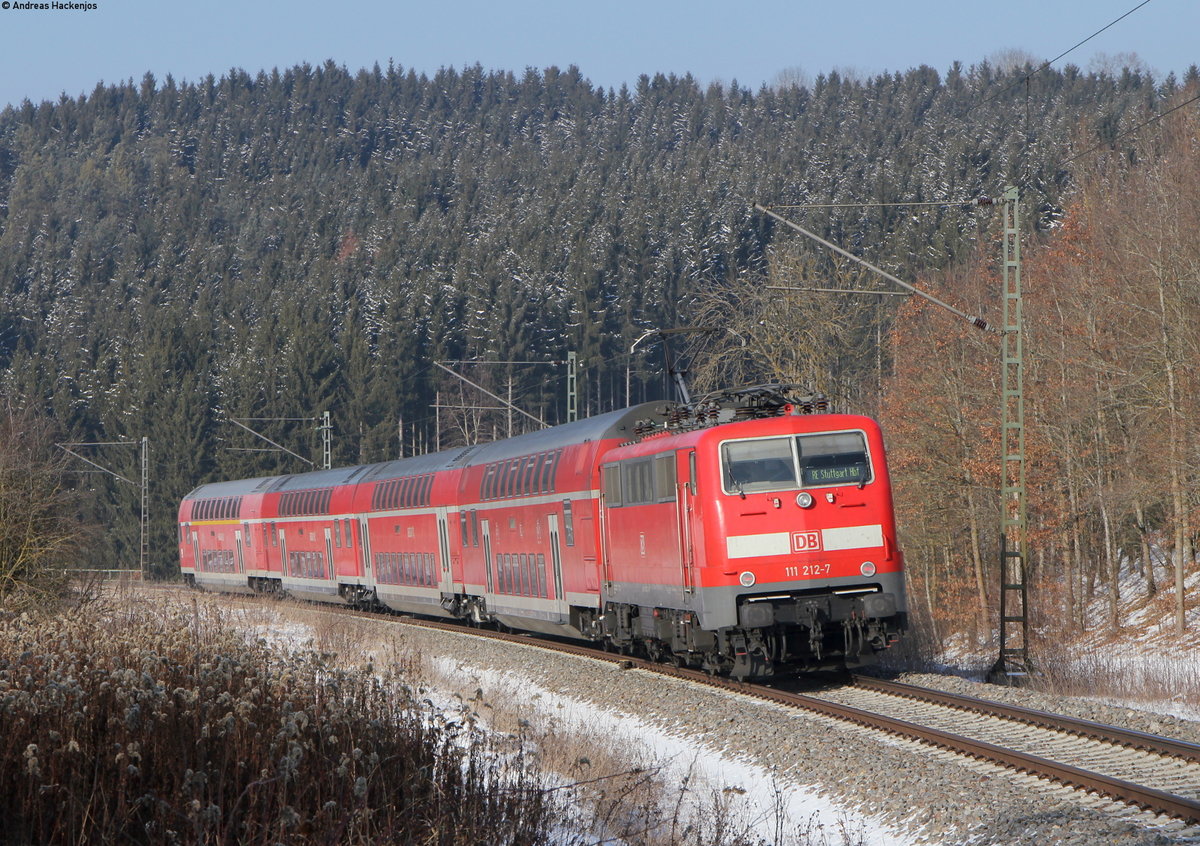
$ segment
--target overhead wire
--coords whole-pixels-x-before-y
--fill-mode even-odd
[[[1009,85],[969,107],[959,118],[964,119],[977,109],[1003,96],[1021,85],[1025,85],[1027,90],[1031,79],[1150,3],[1152,0],[1143,0],[1092,33],[1052,58],[1026,73]],[[961,205],[968,206],[981,204],[977,200],[966,200],[894,202],[786,204],[776,205],[772,208],[784,209],[918,207],[948,206]],[[1113,142],[1133,133],[1200,98],[1199,95],[1117,136]],[[606,364],[616,364],[622,359],[628,361],[634,357],[622,352],[613,356],[601,357]],[[1104,146],[1101,144],[1061,162],[1059,166],[1067,164]],[[407,379],[414,378],[425,373],[413,373]],[[517,394],[524,395],[524,389]],[[430,365],[425,371],[432,369]]]
[[[1136,5],[1059,54],[1024,74],[1018,79],[988,97],[973,104],[959,118],[964,119],[977,109],[994,101],[1022,85],[1028,86],[1031,79],[1150,3],[1152,0],[1142,0]],[[978,205],[978,200],[948,200],[935,201],[844,203],[778,204],[771,208],[786,209],[924,207],[966,205]],[[1107,142],[1103,142],[1060,162],[1059,167],[1069,164],[1118,140],[1134,133],[1199,99],[1198,95],[1121,133]],[[428,365],[408,375],[400,383],[407,387],[415,380],[427,376],[433,365]],[[601,357],[606,364],[617,364],[620,359],[628,360],[634,358],[627,353],[619,353],[613,356]],[[335,411],[345,406],[345,400],[335,404],[330,410]],[[518,390],[518,396],[524,395],[527,389]],[[412,422],[426,422],[431,416]]]
[[[977,108],[981,107],[1010,92],[1022,84],[1027,84],[1033,77],[1049,68],[1056,62],[1068,55],[1151,2],[1151,0],[1142,0],[1142,1],[1095,32],[1078,42],[1074,45],[1026,74],[1018,80],[987,98],[975,104],[966,110],[961,117],[965,118]]]
[[[973,205],[977,202],[973,200],[963,200],[959,201],[911,201],[889,202],[853,203],[820,203],[798,204],[777,204],[770,207],[774,209],[787,209],[802,208],[807,209],[830,208],[856,208],[889,207],[947,206],[958,205]]]
[[[1014,82],[968,108],[958,119],[963,120],[977,109],[1005,95],[1021,85],[1025,85],[1025,130],[1027,139],[1031,121],[1030,104],[1030,83],[1033,77],[1049,68],[1055,63],[1114,26],[1148,4],[1152,0],[1142,0],[1134,6],[1102,27],[1036,68],[1029,71]],[[993,201],[989,198],[980,198],[976,200],[850,203],[821,203],[778,205],[778,209],[812,209],[914,207],[990,205]],[[777,215],[773,211],[755,203],[758,208],[830,247],[857,261],[862,260]],[[1117,136],[1110,143],[1135,132],[1198,99],[1200,95],[1171,109]],[[897,157],[918,138],[915,133],[895,152]],[[1105,145],[1101,144],[1062,162],[1060,167]],[[967,318],[981,328],[987,328],[986,323],[977,318]],[[935,300],[952,311],[958,311]],[[867,264],[877,272],[884,272]]]
[[[1026,100],[1027,120],[1028,124],[1028,85],[1031,79],[1048,69],[1054,64],[1150,3],[1152,0],[1142,0],[1140,2],[1102,27],[1076,43],[1056,56],[1024,74],[1020,78],[988,97],[973,104],[960,115],[958,119],[963,120],[977,109],[1007,94],[1021,85],[1025,85],[1027,89]],[[842,203],[773,205],[772,208],[783,209],[854,208],[942,206],[970,205],[976,202],[971,200],[949,200],[945,201],[920,201],[885,203],[881,202],[869,203]],[[897,156],[904,151],[906,147],[915,141],[915,134],[895,152]],[[1065,164],[1093,150],[1089,150],[1060,164]],[[1142,128],[1144,124],[1136,127],[1129,132]],[[1185,103],[1172,110],[1182,107]]]
[[[1100,143],[1069,158],[1060,161],[1057,166],[1062,167],[1103,148],[1108,147],[1120,140],[1195,102],[1200,101],[1200,93],[1189,99],[1125,131],[1120,133],[1111,139]]]

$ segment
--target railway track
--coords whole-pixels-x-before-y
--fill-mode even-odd
[[[441,621],[400,615],[389,619],[404,624],[520,644],[525,647],[555,651],[685,680],[744,696],[804,710],[903,739],[919,742],[1112,800],[1125,806],[1180,821],[1189,828],[1189,837],[1200,833],[1200,745],[1019,706],[858,675],[852,677],[852,684],[816,693],[802,693],[763,685],[749,684],[570,642],[463,626]],[[379,621],[379,614],[342,608],[324,608],[322,613],[347,614]]]
[[[994,764],[1192,825],[1200,825],[1200,745],[1046,712],[856,675],[851,685],[817,693],[802,693],[710,676],[704,672],[662,664],[570,643],[534,639],[525,635],[471,629],[473,634],[581,656],[678,678],[789,707],[801,709]],[[463,633],[462,626],[407,617],[405,623]]]
[[[1200,745],[1032,709],[870,678],[855,676],[853,685],[813,697],[870,714],[876,719],[893,720],[916,727],[911,736],[906,725],[903,734],[927,742],[1191,823],[1200,823]]]

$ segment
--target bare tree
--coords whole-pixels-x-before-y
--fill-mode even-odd
[[[1088,62],[1089,72],[1117,77],[1125,71],[1146,75],[1151,75],[1151,68],[1137,53],[1132,51],[1111,53],[1101,51],[1094,54]]]
[[[772,255],[767,279],[747,277],[700,292],[694,317],[696,324],[733,330],[717,339],[692,368],[692,382],[700,390],[769,382],[795,383],[830,397],[839,406],[859,405],[856,410],[876,410],[873,398],[863,402],[865,394],[874,393],[873,386],[862,386],[863,361],[876,362],[878,347],[874,321],[881,318],[875,283],[850,262],[823,261],[807,251],[781,250]]]
[[[941,586],[930,602],[946,618],[971,627],[975,632],[988,632],[988,600],[984,530],[998,523],[999,433],[995,399],[998,395],[995,340],[964,323],[953,321],[921,300],[913,299],[903,307],[890,334],[894,370],[888,381],[882,418],[888,436],[896,490],[897,515],[905,533],[905,546],[927,551],[925,556],[909,556],[909,567],[925,576],[927,587]],[[945,271],[921,283],[921,288],[971,304],[975,313],[985,313],[984,305],[1000,286],[974,264]]]
[[[1158,433],[1154,449],[1165,461],[1166,506],[1170,515],[1172,562],[1174,571],[1176,628],[1181,634],[1185,629],[1185,577],[1195,560],[1192,542],[1195,481],[1198,476],[1195,407],[1197,361],[1194,323],[1200,311],[1200,251],[1194,234],[1200,222],[1200,171],[1194,118],[1168,123],[1162,139],[1165,155],[1148,165],[1119,176],[1116,187],[1108,184],[1095,192],[1093,219],[1101,242],[1109,247],[1093,259],[1098,271],[1120,281],[1129,310],[1124,325],[1128,342],[1121,355],[1138,377],[1131,399],[1146,410],[1145,423]]]
[[[1022,70],[1028,67],[1038,68],[1044,61],[1032,53],[1021,48],[1010,47],[996,50],[986,56],[986,61],[996,70],[1003,73]]]
[[[16,407],[9,399],[0,399],[0,598],[10,607],[31,603],[42,604],[61,596],[68,583],[66,572],[72,565],[82,539],[82,529],[77,517],[76,496],[69,484],[68,455],[55,447],[55,429],[50,419]]]
[[[806,89],[811,87],[812,79],[810,74],[800,65],[793,65],[779,70],[773,79],[772,86],[777,90],[783,91],[792,88],[799,88]]]

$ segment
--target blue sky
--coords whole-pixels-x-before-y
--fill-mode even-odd
[[[789,68],[800,68],[811,77],[837,66],[869,74],[927,64],[943,72],[955,59],[969,65],[1000,50],[1018,49],[1049,60],[1138,4],[1141,0],[907,0],[712,2],[708,0],[607,0],[598,4],[525,0],[391,0],[208,0],[89,0],[98,7],[90,11],[0,9],[0,106],[91,92],[98,81],[140,80],[146,71],[190,81],[238,67],[250,72],[332,60],[353,70],[390,61],[423,72],[478,63],[491,70],[576,64],[593,83],[614,88],[655,72],[693,73],[702,83],[734,81],[756,88]],[[1200,62],[1200,0],[1154,0],[1066,58],[1086,69],[1096,54],[1134,53],[1161,75]]]

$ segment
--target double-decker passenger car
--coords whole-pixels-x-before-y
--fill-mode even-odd
[[[203,485],[186,496],[179,510],[181,566],[186,580],[224,590],[283,591],[301,598],[389,608],[606,642],[617,648],[745,678],[792,670],[859,665],[895,640],[906,618],[902,555],[897,546],[884,448],[878,426],[867,417],[803,412],[784,402],[730,406],[712,402],[693,407],[653,402],[509,439],[373,465]]]

